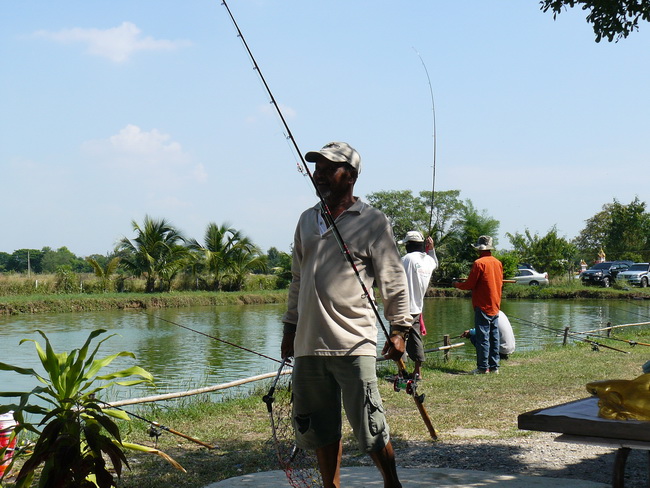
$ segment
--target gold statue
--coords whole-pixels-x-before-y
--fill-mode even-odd
[[[587,391],[599,397],[599,416],[604,418],[618,420],[626,420],[630,419],[639,420],[650,420],[650,373],[644,374],[633,380],[607,380],[591,382],[586,385]]]

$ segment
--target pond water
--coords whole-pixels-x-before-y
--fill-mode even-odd
[[[126,350],[135,353],[136,359],[118,358],[107,371],[138,364],[153,374],[156,382],[155,387],[142,385],[111,391],[109,399],[114,400],[187,390],[231,381],[277,370],[277,362],[167,322],[172,322],[273,358],[279,358],[282,325],[281,320],[285,304],[182,308],[150,311],[123,311],[25,315],[0,317],[0,362],[42,371],[32,342],[19,344],[22,339],[33,339],[44,345],[44,339],[35,331],[42,330],[50,340],[56,353],[81,347],[91,331],[100,328],[109,331],[101,337],[117,334],[102,344],[98,358]],[[517,342],[517,351],[533,350],[563,340],[558,335],[567,325],[573,331],[583,331],[606,327],[608,322],[615,325],[650,321],[650,301],[578,300],[504,300],[502,308],[512,323]],[[472,326],[473,313],[469,299],[426,298],[424,317],[428,332],[425,338],[425,348],[441,346],[444,334],[455,337]],[[0,371],[0,391],[26,391],[38,385],[33,379],[10,372]],[[467,339],[466,345],[451,350],[454,357],[475,357],[475,351]],[[607,343],[622,349],[630,346],[623,343]],[[384,340],[380,331],[378,350],[383,346]]]

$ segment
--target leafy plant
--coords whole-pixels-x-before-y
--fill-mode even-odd
[[[83,346],[70,352],[55,353],[46,335],[41,330],[37,331],[45,340],[45,350],[36,340],[24,339],[19,343],[33,342],[43,367],[47,374],[43,376],[32,369],[21,368],[0,362],[0,370],[11,371],[36,378],[44,386],[38,386],[29,392],[0,392],[0,397],[20,397],[19,403],[0,406],[0,414],[12,411],[18,424],[13,435],[25,430],[35,433],[38,437],[31,454],[21,467],[16,479],[16,488],[30,487],[38,470],[42,466],[38,486],[43,488],[50,487],[82,488],[91,487],[109,488],[117,485],[107,465],[107,459],[119,478],[124,464],[128,467],[128,462],[122,450],[125,447],[154,452],[160,455],[182,470],[181,466],[164,454],[146,447],[123,443],[118,426],[111,417],[129,421],[128,414],[119,410],[103,409],[95,398],[97,393],[114,385],[132,386],[144,382],[153,382],[153,376],[141,367],[135,366],[116,372],[100,375],[100,371],[119,357],[136,357],[130,352],[124,351],[96,360],[97,352],[102,343],[114,335],[109,336],[99,341],[91,352],[91,342],[107,330],[99,329],[91,332]],[[38,424],[28,422],[25,413],[42,417]],[[28,403],[32,395],[51,407]],[[14,456],[10,468],[17,460]]]

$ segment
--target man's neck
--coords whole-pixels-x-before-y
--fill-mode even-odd
[[[334,220],[354,204],[357,200],[357,198],[351,195],[347,195],[343,198],[339,199],[335,202],[328,201],[326,202],[330,211]]]

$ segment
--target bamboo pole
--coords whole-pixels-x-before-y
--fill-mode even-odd
[[[585,334],[602,331],[611,331],[612,329],[625,327],[636,326],[646,325],[650,325],[650,322],[641,322],[639,323],[635,323],[623,324],[612,326],[611,325],[607,327],[596,329],[585,331],[581,331],[578,333],[582,334]]]
[[[108,404],[113,407],[117,407],[127,405],[153,402],[178,398],[217,391],[252,382],[275,377],[277,373],[273,372],[259,375],[230,382],[181,392],[177,392],[146,397],[110,402]],[[282,374],[289,374],[293,371],[290,368],[289,370],[283,371]]]

